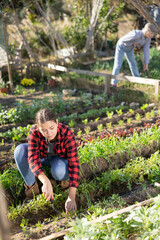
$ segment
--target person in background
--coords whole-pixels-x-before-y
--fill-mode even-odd
[[[42,185],[42,192],[47,200],[53,199],[53,189],[51,181],[46,175],[44,171],[42,166],[44,165],[50,166],[52,175],[54,180],[62,181],[61,184],[62,187],[66,187],[66,183],[69,178],[69,194],[65,204],[66,213],[77,209],[75,198],[76,194],[76,189],[78,188],[79,174],[79,165],[78,152],[75,137],[73,133],[69,127],[61,123],[58,123],[58,120],[51,109],[40,109],[36,114],[36,124],[31,127],[29,133],[28,139],[28,143],[24,143],[17,146],[14,152],[15,160],[20,173],[25,181],[25,190],[26,198],[29,199],[33,198],[33,191],[35,195],[39,195],[39,190],[38,185],[36,179],[36,177],[41,181]]]
[[[151,39],[154,35],[158,33],[158,31],[154,24],[148,23],[147,23],[142,30],[135,30],[131,31],[127,34],[121,38],[119,40],[116,45],[114,64],[113,68],[112,75],[118,75],[120,71],[123,62],[124,56],[125,54],[127,59],[132,75],[136,77],[140,77],[139,71],[137,65],[134,54],[134,49],[143,49],[144,59],[144,71],[148,71],[148,67],[150,55],[150,45]],[[117,86],[118,80],[114,79],[111,80],[111,84],[114,88],[115,87]]]

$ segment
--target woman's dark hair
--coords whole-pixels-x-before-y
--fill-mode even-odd
[[[37,112],[35,118],[36,116],[36,123],[39,125],[44,123],[48,121],[52,121],[56,122],[56,118],[57,119],[52,110],[50,109],[49,109],[45,108],[47,109],[42,109]]]

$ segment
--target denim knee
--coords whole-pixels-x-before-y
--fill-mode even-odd
[[[51,166],[51,172],[54,179],[57,180],[61,181],[63,180],[67,180],[69,179],[68,168],[68,161],[66,159],[56,158],[56,159],[52,161]]]
[[[28,144],[21,144],[17,146],[14,151],[14,157],[17,164],[21,163],[22,159],[24,163],[24,159],[26,159],[27,161],[28,157]]]

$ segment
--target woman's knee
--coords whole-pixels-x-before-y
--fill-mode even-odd
[[[19,162],[23,159],[27,157],[28,153],[28,144],[24,144],[24,143],[19,145],[15,148],[14,153],[14,157],[17,163],[18,162]]]
[[[51,172],[54,179],[57,180],[61,181],[64,180],[68,180],[69,177],[68,172],[68,162],[65,158],[64,160],[58,159],[60,160],[55,160],[51,167]]]

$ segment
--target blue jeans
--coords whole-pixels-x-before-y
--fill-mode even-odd
[[[28,160],[28,143],[24,143],[19,145],[15,148],[14,155],[14,157],[19,171],[23,178],[27,186],[32,185],[35,183],[35,176],[31,171],[29,167]],[[61,181],[64,180],[68,180],[69,178],[68,164],[68,160],[57,156],[46,157],[48,158],[46,159],[41,159],[41,161],[42,165],[51,167],[51,173],[54,179],[57,180]]]
[[[133,48],[130,48],[120,44],[120,43],[118,40],[116,47],[115,57],[113,71],[112,70],[112,75],[118,75],[119,73],[123,62],[124,56],[125,55],[129,65],[132,75],[133,76],[138,77],[140,76],[139,73],[137,65],[134,54]],[[118,83],[118,80],[112,79],[111,82],[112,85]]]

